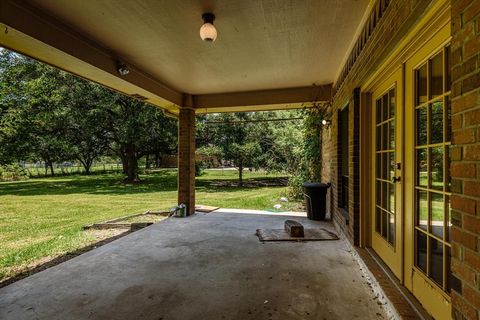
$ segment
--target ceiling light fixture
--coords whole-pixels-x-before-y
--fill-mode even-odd
[[[329,120],[323,119],[322,121],[322,125],[326,127],[327,128],[329,128],[331,124],[331,121]]]
[[[215,15],[212,13],[203,13],[202,16],[203,21],[204,19],[204,24],[201,26],[200,31],[200,36],[203,41],[212,42],[216,40],[217,36],[217,32],[215,27],[213,23],[215,19]]]

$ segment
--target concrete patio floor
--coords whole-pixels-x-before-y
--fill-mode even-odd
[[[238,213],[221,211],[207,214],[200,213],[188,218],[170,218],[32,276],[0,289],[0,319],[153,319],[157,320],[190,319],[386,319],[386,313],[378,304],[359,267],[343,240],[299,243],[289,242],[261,243],[255,235],[257,228],[282,228],[286,215],[249,211]],[[310,221],[296,213],[295,218],[309,228],[323,227],[333,230],[331,223]]]

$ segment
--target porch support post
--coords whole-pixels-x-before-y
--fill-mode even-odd
[[[190,215],[194,214],[195,210],[195,111],[192,106],[192,100],[190,95],[185,95],[183,105],[180,109],[178,127],[178,204],[184,203],[187,207],[187,214]]]

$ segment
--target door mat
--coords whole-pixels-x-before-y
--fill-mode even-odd
[[[320,241],[339,240],[339,237],[334,233],[322,228],[318,229],[304,229],[304,237],[291,237],[285,230],[281,229],[257,229],[256,234],[260,241],[294,241],[298,242],[309,241]]]
[[[195,207],[195,211],[206,213],[210,213],[211,212],[219,209],[219,207],[208,206],[198,205],[196,206]]]

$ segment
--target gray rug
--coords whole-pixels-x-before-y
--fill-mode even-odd
[[[283,229],[257,229],[256,234],[260,241],[301,241],[321,241],[338,240],[339,238],[336,234],[323,228],[318,229],[304,229],[305,237],[292,237]]]

